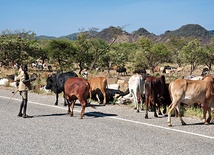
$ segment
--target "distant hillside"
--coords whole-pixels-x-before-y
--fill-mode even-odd
[[[197,24],[189,24],[185,25],[178,29],[173,31],[166,31],[164,34],[164,35],[169,36],[174,36],[189,37],[194,37],[199,38],[210,39],[211,37],[210,33],[206,29],[201,26]]]
[[[137,30],[132,32],[131,34],[125,31],[119,27],[110,26],[109,28],[106,28],[99,32],[95,30],[93,30],[89,31],[90,35],[90,37],[97,37],[102,39],[108,42],[111,42],[116,36],[117,38],[116,42],[134,42],[138,40],[142,37],[146,37],[151,39],[155,41],[156,42],[164,42],[168,40],[168,36],[193,37],[198,38],[204,43],[205,43],[209,42],[212,36],[214,36],[214,30],[209,31],[197,24],[188,24],[183,26],[176,30],[169,31],[169,30],[165,32],[166,33],[160,35],[156,35],[147,31],[147,30],[142,27]],[[77,36],[80,33],[73,33],[66,36],[62,36],[58,38],[66,38],[70,40],[76,40]],[[46,36],[42,35],[44,36],[36,36],[37,39],[54,39],[57,37]]]
[[[58,37],[61,38],[65,38],[71,40],[76,40],[77,38],[78,33],[74,33],[64,36]]]
[[[56,39],[58,37],[50,36],[41,35],[39,36],[35,36],[36,39],[40,40],[44,40],[44,39],[48,40],[52,39]]]
[[[214,35],[214,30],[210,30],[209,32],[213,37]]]
[[[108,28],[104,29],[96,34],[95,37],[98,37],[108,42],[109,42],[117,36],[127,35],[131,35],[127,32],[122,30],[121,28],[111,26]]]
[[[137,31],[133,31],[132,34],[135,35],[140,35],[138,36],[146,35],[150,35],[151,33],[147,31],[147,30],[143,28],[139,28]]]

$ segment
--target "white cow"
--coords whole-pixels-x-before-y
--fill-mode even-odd
[[[128,82],[129,86],[129,95],[134,97],[134,101],[135,107],[137,110],[137,112],[139,112],[138,97],[138,93],[140,93],[140,99],[141,107],[142,109],[143,100],[142,96],[143,96],[145,89],[144,90],[145,85],[144,85],[145,83],[143,79],[142,75],[138,74],[135,74],[131,76]]]

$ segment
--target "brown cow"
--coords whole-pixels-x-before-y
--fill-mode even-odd
[[[160,101],[162,101],[164,108],[163,114],[164,113],[166,113],[166,106],[170,104],[171,102],[167,86],[165,82],[165,77],[162,75],[157,77],[151,76],[147,77],[145,81],[145,96],[146,112],[145,117],[147,120],[148,116],[148,106],[151,102],[151,105],[150,106],[154,108],[154,117],[158,117],[157,113],[156,112],[156,103],[158,106],[158,114],[161,115],[162,115],[161,111],[160,110]]]
[[[172,126],[171,121],[171,113],[174,108],[178,111],[178,115],[181,121],[182,125],[186,124],[183,120],[181,116],[179,111],[180,109],[180,103],[182,102],[188,104],[192,104],[196,103],[201,104],[201,105],[203,109],[203,119],[205,123],[205,124],[209,124],[209,123],[211,119],[211,110],[210,106],[211,104],[214,100],[214,92],[213,94],[214,89],[213,84],[214,86],[214,78],[212,77],[206,77],[202,80],[192,80],[178,79],[174,81],[171,82],[169,86],[169,91],[171,96],[172,102],[170,106],[169,105],[168,118],[168,126]],[[206,114],[208,110],[208,117],[206,120]]]
[[[82,107],[81,114],[80,118],[82,119],[84,115],[85,108],[87,104],[87,98],[89,94],[89,89],[90,87],[88,82],[82,78],[76,77],[72,77],[67,79],[64,85],[64,90],[65,96],[68,106],[68,113],[70,113],[70,116],[73,116],[73,112],[75,101],[78,99]],[[72,106],[71,104],[70,106],[70,102],[72,102]],[[71,112],[70,107],[71,106],[72,110]]]
[[[100,103],[100,101],[98,95],[98,91],[100,90],[104,97],[103,104],[104,105],[106,105],[106,93],[107,83],[107,79],[104,77],[94,77],[96,78],[92,78],[88,80],[88,81],[90,85],[90,103],[91,101],[92,95],[92,91],[95,91],[96,93],[97,98]]]

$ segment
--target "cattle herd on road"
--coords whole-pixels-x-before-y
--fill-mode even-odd
[[[91,100],[98,101],[99,104],[106,105],[106,103],[112,102],[120,104],[123,104],[127,102],[134,103],[134,107],[138,113],[143,110],[143,103],[145,106],[145,118],[148,119],[148,111],[149,109],[154,112],[154,117],[158,117],[158,115],[166,114],[167,111],[166,108],[169,107],[168,114],[168,121],[167,119],[168,126],[172,126],[171,121],[171,114],[174,109],[180,120],[182,125],[186,124],[183,120],[180,113],[180,108],[181,104],[191,105],[196,103],[202,106],[203,114],[203,120],[205,124],[209,124],[211,120],[211,106],[213,109],[214,103],[214,76],[208,75],[208,70],[204,69],[200,77],[182,77],[178,79],[172,81],[168,84],[166,83],[164,75],[156,76],[152,76],[146,73],[146,70],[142,70],[137,70],[133,72],[128,81],[128,89],[124,91],[119,90],[119,84],[108,84],[106,77],[95,77],[87,79],[87,78],[80,77],[73,71],[62,73],[58,72],[55,74],[47,77],[46,84],[45,88],[52,91],[56,94],[56,98],[55,105],[58,105],[58,100],[59,94],[63,92],[64,101],[64,105],[68,107],[68,113],[73,117],[73,110],[76,100],[80,100],[79,101],[82,107],[80,118],[82,119],[84,115],[85,107],[89,104],[90,106]],[[153,68],[164,73],[168,74],[174,70],[168,66],[161,68]],[[125,68],[117,68],[116,71],[119,76],[119,73],[127,73]],[[175,69],[179,72],[183,72],[183,68],[182,67]],[[161,111],[161,105],[163,108],[163,114]],[[157,115],[156,109],[159,111]],[[206,117],[208,111],[208,119]]]

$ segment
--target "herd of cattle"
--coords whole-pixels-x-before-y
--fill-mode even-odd
[[[58,105],[59,94],[63,92],[64,101],[64,105],[68,107],[68,113],[73,117],[73,110],[76,100],[80,100],[79,101],[82,107],[80,118],[82,119],[84,115],[85,109],[88,103],[91,107],[95,107],[90,104],[92,99],[104,105],[109,102],[114,102],[119,104],[130,103],[134,103],[135,108],[137,112],[143,109],[143,105],[146,107],[145,112],[145,118],[148,119],[148,111],[149,109],[154,112],[154,117],[158,117],[158,115],[162,115],[161,108],[163,106],[163,114],[166,114],[167,108],[168,106],[168,126],[172,126],[171,121],[171,114],[174,109],[176,114],[180,119],[182,125],[186,124],[183,120],[180,113],[180,106],[184,104],[189,105],[197,104],[201,106],[203,111],[203,120],[205,124],[209,124],[211,120],[211,110],[214,106],[214,76],[206,75],[208,70],[204,69],[202,75],[197,77],[183,77],[175,80],[169,83],[170,84],[166,83],[164,75],[158,76],[152,76],[146,73],[146,70],[136,70],[133,75],[129,78],[128,83],[128,89],[124,92],[119,90],[117,84],[110,85],[105,77],[98,77],[87,79],[78,76],[75,72],[71,71],[64,73],[57,72],[57,73],[47,78],[46,83],[45,89],[53,91],[56,95],[55,105]],[[121,73],[127,74],[125,68],[121,68],[116,70],[116,72]],[[173,69],[166,67],[161,69],[165,74],[167,70]],[[208,112],[208,118],[205,117]]]
[[[80,77],[74,72],[70,71],[65,73],[58,73],[52,76],[47,78],[47,82],[46,89],[52,90],[56,95],[56,100],[55,105],[59,104],[58,103],[58,94],[64,91],[64,98],[65,100],[64,105],[68,105],[68,113],[73,117],[73,110],[76,100],[80,100],[79,101],[82,107],[81,114],[80,118],[83,118],[85,109],[85,108],[89,102],[89,106],[92,99],[97,100],[104,105],[108,102],[117,99],[116,103],[120,104],[126,101],[130,100],[134,102],[135,108],[138,113],[140,109],[143,109],[143,103],[146,107],[145,111],[145,118],[148,119],[148,113],[149,107],[154,113],[154,117],[157,117],[162,114],[161,110],[160,110],[163,105],[163,113],[165,114],[167,110],[166,109],[167,105],[169,107],[168,114],[168,126],[172,126],[171,123],[171,114],[173,109],[175,109],[175,112],[180,119],[183,126],[185,123],[181,116],[180,112],[180,108],[181,104],[191,105],[196,103],[202,106],[203,112],[203,120],[205,124],[209,124],[211,120],[211,109],[214,105],[214,76],[205,76],[199,80],[195,80],[180,78],[173,81],[167,84],[165,80],[165,76],[163,75],[157,77],[148,75],[144,73],[140,74],[136,73],[129,78],[127,91],[123,92],[117,89],[108,88],[107,79],[104,77],[99,77],[93,78],[86,80]],[[208,111],[208,118],[205,117]],[[156,107],[158,111],[157,115]],[[90,99],[88,103],[88,98]]]

